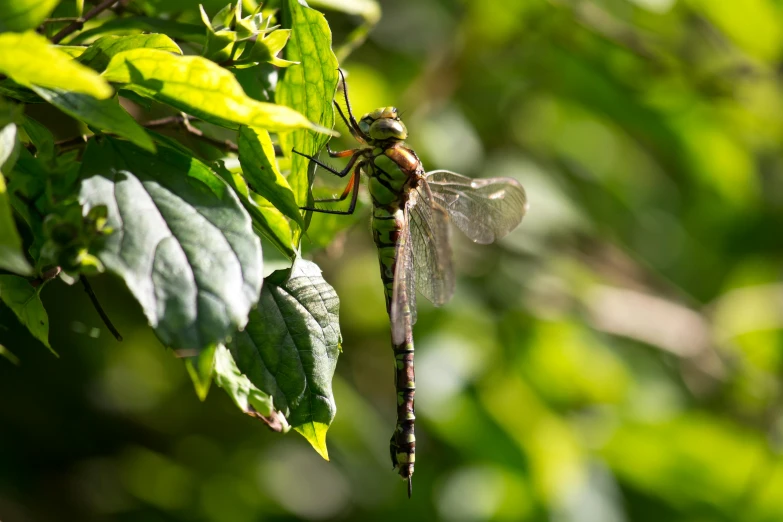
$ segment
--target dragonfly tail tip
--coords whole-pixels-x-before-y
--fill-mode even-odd
[[[412,477],[408,477],[407,482],[407,488],[408,498],[410,499],[412,495]]]

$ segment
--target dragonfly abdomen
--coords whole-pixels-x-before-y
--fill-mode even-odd
[[[395,361],[395,385],[397,396],[397,423],[390,442],[391,461],[403,479],[410,480],[414,470],[415,456],[415,428],[414,399],[415,393],[414,348],[410,310],[403,310],[403,317],[406,332],[404,340],[398,343],[392,342]],[[395,205],[386,206],[376,205],[373,210],[372,221],[373,236],[378,249],[381,277],[383,282],[387,308],[387,312],[391,315],[391,303],[393,298],[396,264],[401,241],[406,237],[402,230],[406,225],[403,210]]]

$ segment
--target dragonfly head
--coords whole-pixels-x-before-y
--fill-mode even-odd
[[[381,141],[392,140],[396,140],[401,141],[406,139],[408,135],[407,130],[404,124],[399,118],[395,107],[383,107],[366,114],[359,120],[359,127],[362,132],[373,140]]]

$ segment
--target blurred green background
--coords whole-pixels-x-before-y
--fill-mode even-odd
[[[121,282],[107,276],[94,278],[93,287],[126,339],[117,344],[104,328],[81,288],[51,283],[44,292],[57,359],[21,330],[6,310],[0,318],[0,341],[21,358],[19,367],[0,359],[0,521],[115,521],[407,520],[605,522],[783,521],[783,397],[782,393],[783,129],[783,3],[779,0],[528,0],[497,2],[390,0],[382,3],[383,17],[367,42],[343,63],[356,113],[395,104],[411,132],[410,143],[430,169],[446,168],[471,176],[514,176],[527,188],[531,209],[520,227],[498,245],[476,246],[454,233],[455,258],[460,276],[455,300],[439,310],[420,299],[416,329],[418,454],[412,501],[389,464],[388,441],[394,425],[394,397],[388,326],[366,208],[327,248],[311,252],[340,296],[343,349],[334,383],[338,414],[327,438],[332,462],[324,462],[298,434],[278,435],[241,413],[217,387],[203,404],[197,400],[183,364],[159,344]],[[357,25],[357,19],[327,10],[337,44]],[[194,2],[148,2],[174,11]],[[208,2],[212,13],[224,2]]]

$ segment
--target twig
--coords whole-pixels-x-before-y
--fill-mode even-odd
[[[66,22],[79,22],[83,23],[85,18],[77,17],[60,17],[58,18],[48,18],[43,21],[42,25],[57,23]]]
[[[122,336],[114,326],[106,313],[103,309],[93,291],[91,286],[84,275],[80,275],[79,279],[83,286],[94,307],[109,330],[116,339],[118,341],[122,341]]]
[[[61,30],[55,35],[52,37],[51,41],[55,44],[57,44],[67,36],[83,27],[84,23],[93,18],[105,10],[113,6],[118,0],[106,0],[96,6],[80,19],[73,22]]]
[[[151,129],[178,125],[183,127],[188,133],[201,140],[209,143],[219,148],[228,150],[234,152],[238,152],[238,145],[229,140],[222,140],[205,135],[203,131],[192,126],[189,119],[184,116],[171,116],[156,120],[152,120],[141,124],[143,127]],[[63,149],[72,148],[84,144],[91,136],[82,135],[56,142],[55,145]]]

